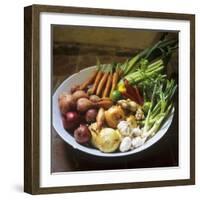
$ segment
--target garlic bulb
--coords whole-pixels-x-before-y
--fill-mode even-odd
[[[146,140],[146,138],[142,138],[138,136],[138,137],[133,138],[132,141],[132,148],[137,148],[144,144]]]
[[[131,147],[131,142],[132,142],[130,137],[124,137],[121,142],[119,149],[121,152],[125,152],[129,150]]]
[[[132,137],[132,129],[130,123],[126,121],[120,121],[117,126],[118,129],[121,135],[125,137],[127,136]]]
[[[132,134],[135,136],[141,136],[143,132],[138,126],[137,128],[133,128],[132,130]]]

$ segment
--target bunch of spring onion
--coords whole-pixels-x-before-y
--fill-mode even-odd
[[[157,132],[164,121],[169,115],[171,113],[173,106],[172,99],[177,87],[177,86],[174,80],[169,80],[165,78],[164,78],[160,75],[153,81],[150,82],[154,84],[154,85],[151,97],[152,98],[145,102],[146,106],[148,104],[149,105],[147,111],[145,119],[143,122],[144,125],[143,130],[143,137],[147,138],[152,136]],[[151,86],[148,86],[151,88],[146,87],[146,90],[152,90]]]
[[[177,47],[177,40],[171,39],[173,40],[168,40],[164,38],[163,38],[156,43],[156,44],[151,47],[147,48],[140,52],[132,58],[130,60],[126,60],[121,66],[121,70],[123,71],[123,74],[126,78],[126,76],[131,74],[135,72],[139,68],[140,68],[143,63],[141,60],[145,60],[146,62],[150,63],[154,60],[160,58],[164,62],[165,66],[168,62],[174,49],[178,48]]]
[[[149,64],[148,60],[144,59],[141,59],[140,63],[140,67],[138,68],[133,72],[125,76],[124,79],[128,80],[130,84],[134,85],[146,80],[147,79],[154,78],[163,71],[164,67],[164,61],[161,59],[159,59]]]

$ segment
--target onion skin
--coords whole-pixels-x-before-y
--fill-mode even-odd
[[[62,114],[64,114],[69,111],[75,109],[76,105],[74,100],[73,99],[72,95],[67,93],[63,93],[59,96],[58,101],[59,107]]]
[[[72,94],[72,96],[74,101],[76,102],[78,99],[83,98],[88,98],[88,94],[83,91],[84,90],[78,90],[76,91]]]
[[[91,123],[96,121],[97,111],[96,109],[90,109],[86,112],[85,116],[86,122]]]
[[[90,109],[95,107],[95,104],[93,102],[86,98],[80,98],[79,100],[78,98],[77,105],[77,110],[80,112],[85,112]]]
[[[106,111],[105,112],[105,120],[108,126],[114,129],[116,129],[118,124],[120,120],[124,120],[125,116],[125,114],[121,107],[119,106],[113,106]]]
[[[102,99],[98,96],[96,95],[92,95],[88,98],[93,102],[97,102],[101,100]]]
[[[63,122],[64,128],[67,129],[73,129],[75,128],[79,125],[80,121],[80,117],[78,113],[76,112],[67,112],[64,117]]]
[[[91,135],[89,128],[85,125],[83,125],[81,124],[74,132],[74,137],[77,142],[81,144],[82,144],[86,143],[90,141]]]

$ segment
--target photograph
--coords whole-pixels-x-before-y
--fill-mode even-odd
[[[51,169],[52,173],[72,171],[95,170],[106,170],[144,168],[178,166],[178,31],[172,31],[152,30],[79,26],[51,25],[51,31],[52,75],[51,79],[52,85],[52,117],[53,121],[51,141]]]
[[[195,184],[195,44],[195,16],[191,14],[159,12],[136,11],[73,7],[42,5],[33,5],[24,8],[24,95],[24,191],[33,194],[41,194],[139,188],[170,186]]]

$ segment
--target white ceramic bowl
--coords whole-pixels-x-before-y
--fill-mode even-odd
[[[174,113],[174,109],[171,114],[166,121],[155,135],[144,143],[143,145],[135,149],[128,151],[129,152],[104,153],[99,150],[92,148],[87,147],[80,144],[76,142],[73,136],[65,130],[63,126],[60,112],[58,104],[58,99],[59,95],[63,92],[70,92],[70,88],[75,85],[81,83],[89,77],[92,72],[95,68],[95,66],[84,69],[75,74],[74,74],[68,78],[58,87],[53,96],[53,125],[56,131],[63,140],[69,144],[75,149],[77,149],[88,154],[104,157],[116,157],[130,155],[144,150],[151,146],[161,139],[166,133],[172,122],[173,117]]]

